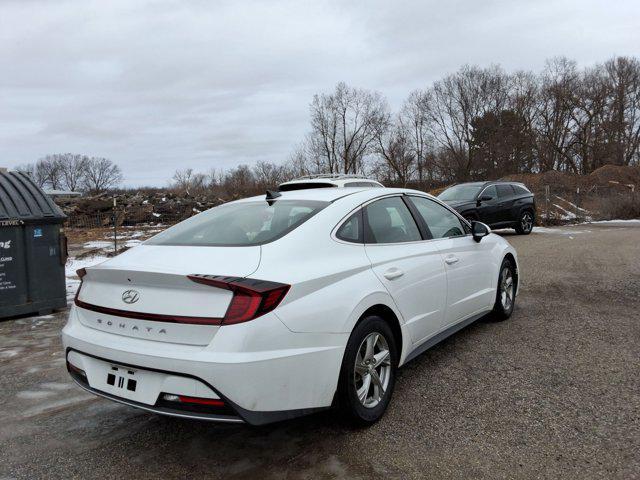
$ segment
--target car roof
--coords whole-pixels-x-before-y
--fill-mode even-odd
[[[339,187],[342,187],[346,184],[357,182],[367,182],[375,184],[384,187],[381,183],[375,180],[370,179],[361,177],[333,178],[329,178],[318,177],[312,178],[296,179],[289,181],[281,183],[279,187],[283,186],[303,184],[322,184],[331,185]]]
[[[497,185],[504,184],[508,184],[525,185],[521,182],[513,181],[507,181],[497,180],[495,181],[488,181],[472,182],[468,182],[458,183],[451,186],[465,185],[476,186]]]

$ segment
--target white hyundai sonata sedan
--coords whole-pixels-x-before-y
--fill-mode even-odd
[[[508,242],[481,223],[469,224],[447,205],[422,192],[404,189],[343,188],[298,190],[239,200],[206,211],[171,228],[132,249],[97,266],[78,271],[82,281],[62,335],[68,371],[79,386],[95,394],[134,407],[172,416],[227,422],[244,422],[255,425],[286,419],[337,406],[356,423],[367,425],[380,419],[391,400],[397,369],[436,343],[490,312],[501,320],[511,316],[518,287],[517,254]]]

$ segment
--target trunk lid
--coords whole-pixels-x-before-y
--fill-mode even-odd
[[[218,327],[208,319],[223,318],[233,296],[231,291],[197,283],[188,279],[187,275],[196,274],[246,277],[256,270],[260,262],[260,247],[219,247],[153,246],[141,245],[88,270],[78,296],[79,304],[78,315],[81,322],[89,327],[116,334],[150,340],[199,345],[209,344]],[[184,324],[185,316],[195,320],[198,324]]]

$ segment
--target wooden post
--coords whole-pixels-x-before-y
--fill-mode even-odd
[[[114,244],[114,253],[118,254],[117,253],[117,214],[116,210],[117,202],[117,198],[114,194],[113,199],[113,222]]]
[[[548,225],[550,220],[549,213],[550,193],[550,189],[549,185],[545,185],[545,198],[546,218],[547,223]]]

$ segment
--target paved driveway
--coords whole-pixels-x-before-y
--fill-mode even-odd
[[[216,425],[167,418],[149,414],[87,395],[71,384],[66,375],[59,337],[65,314],[0,322],[0,478],[98,478],[102,477],[171,478],[427,478],[514,477],[527,478],[632,478],[640,475],[640,224],[602,224],[539,230],[525,237],[503,233],[519,251],[524,281],[513,318],[503,323],[477,322],[410,363],[400,373],[392,405],[383,420],[368,430],[346,429],[333,412],[261,428]]]

